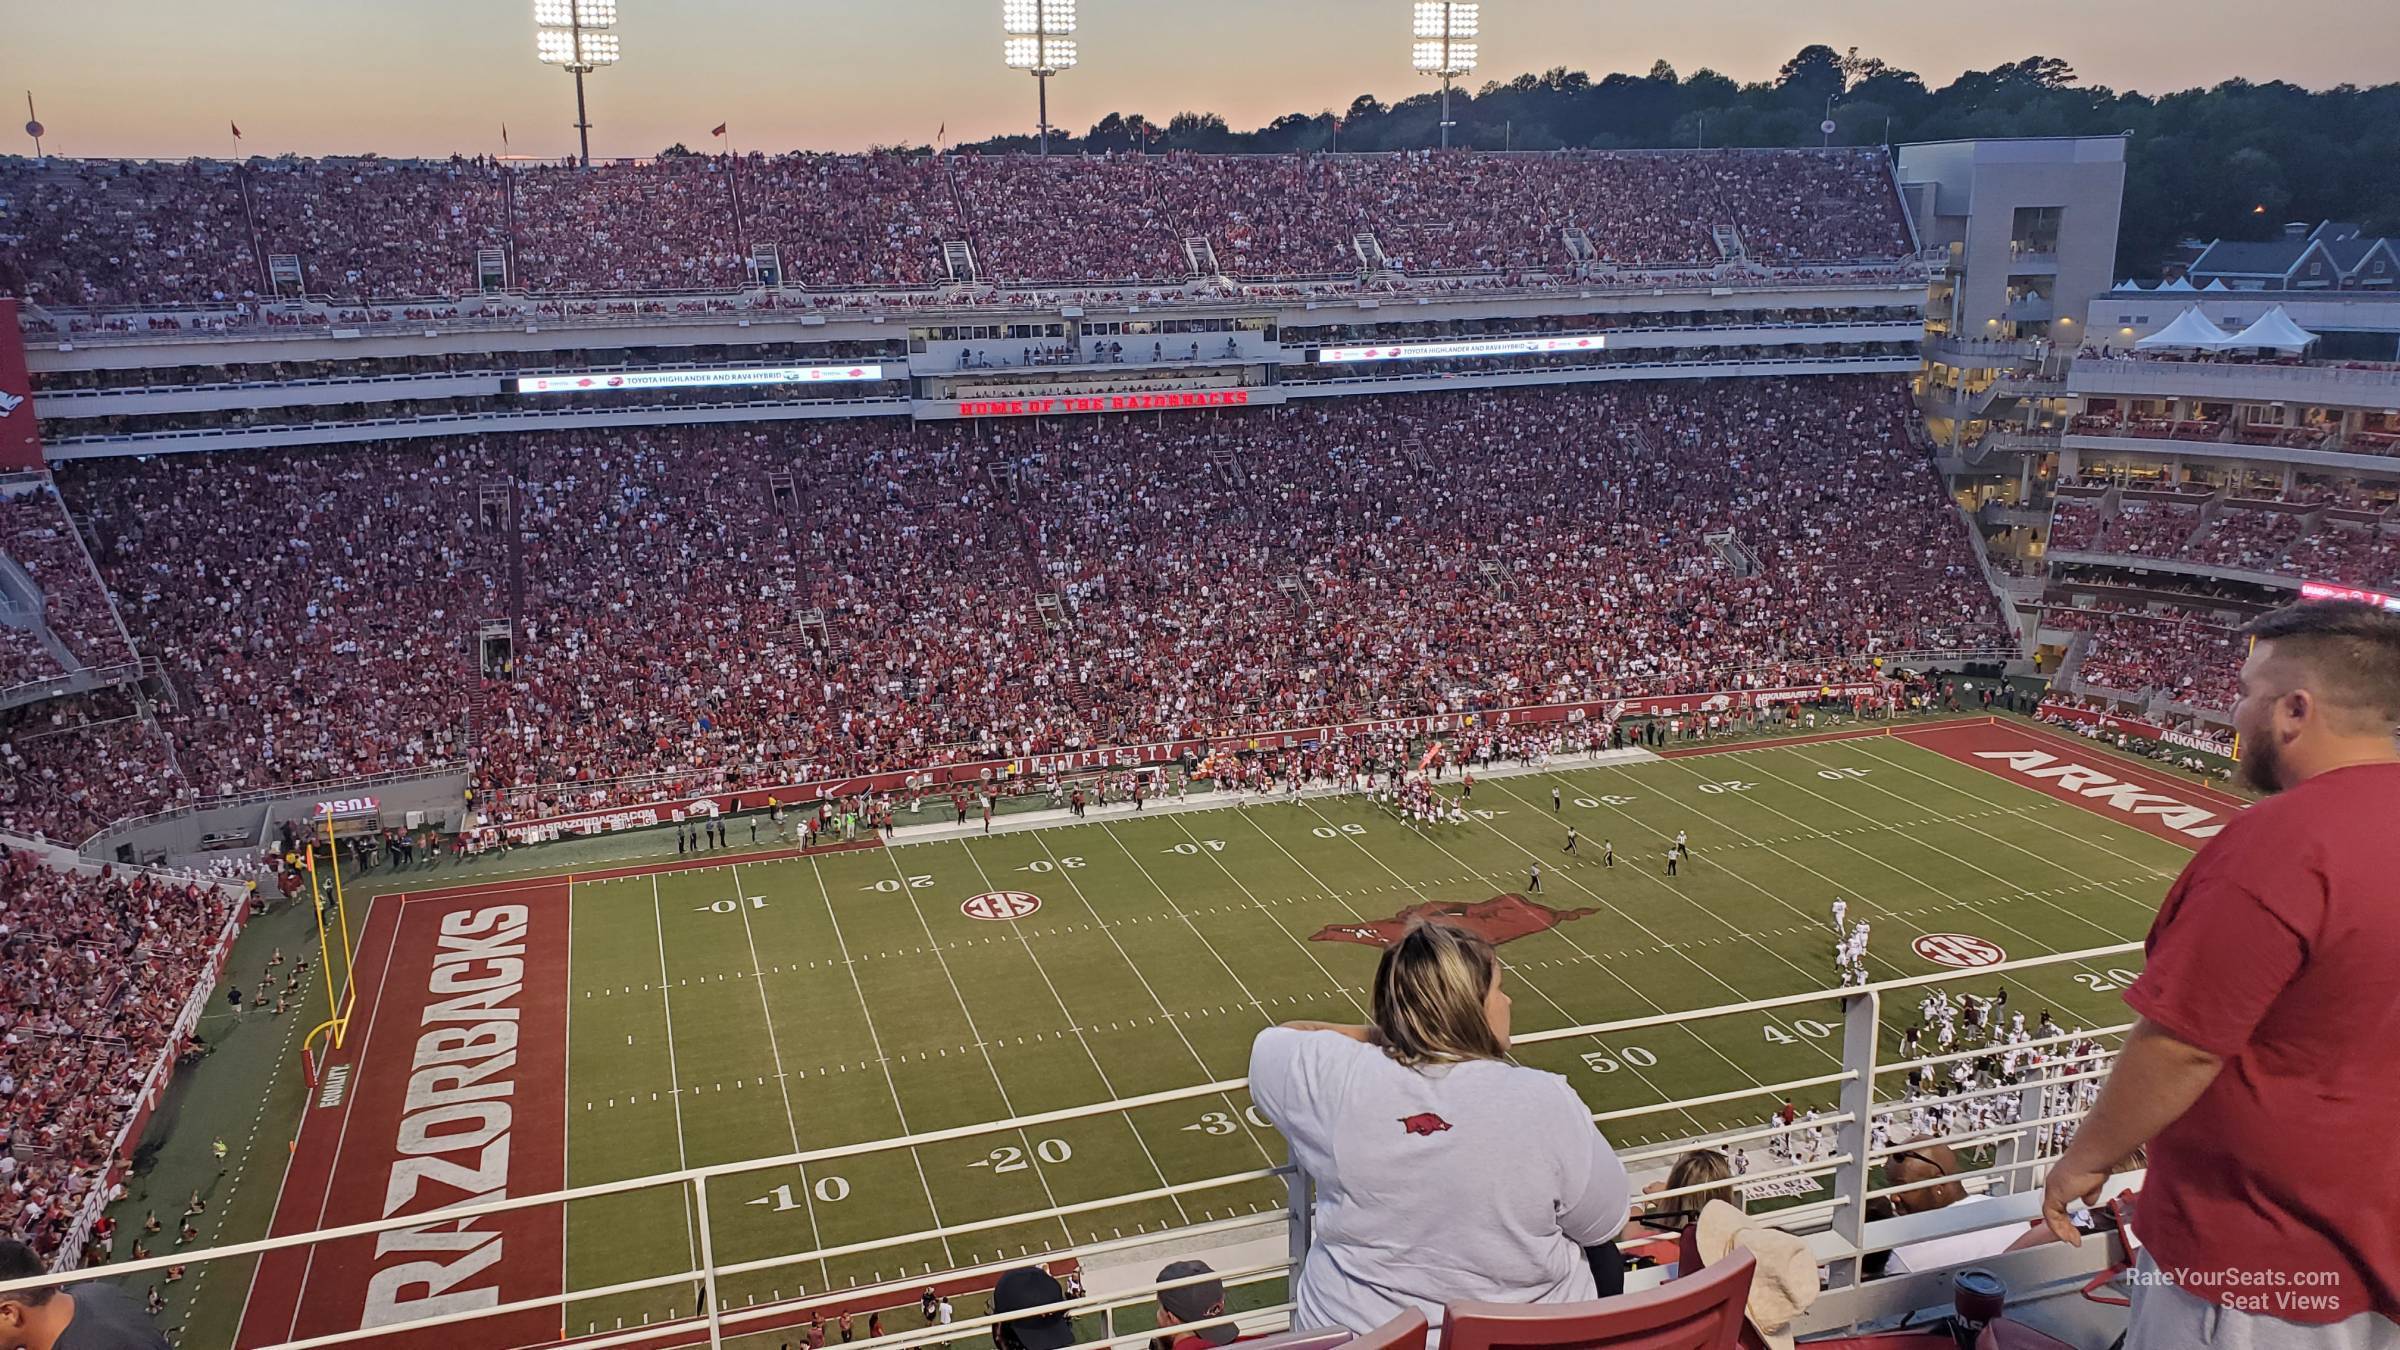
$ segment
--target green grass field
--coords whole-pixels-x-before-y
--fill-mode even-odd
[[[1829,904],[1838,894],[1876,930],[1871,963],[1878,978],[1939,971],[1907,949],[1918,934],[1959,931],[1994,941],[2014,959],[2138,939],[2188,850],[1899,740],[1872,738],[1479,781],[1471,823],[1418,831],[1362,800],[1326,798],[1127,818],[952,841],[582,883],[572,889],[567,1169],[570,1186],[924,1132],[1242,1076],[1256,1031],[1293,1018],[1361,1020],[1374,947],[1310,938],[1323,926],[1384,918],[1423,900],[1477,902],[1524,889],[1529,862],[1541,861],[1547,906],[1597,911],[1505,945],[1519,1032],[1729,1004],[1832,986]],[[1236,1095],[722,1181],[709,1190],[710,1234],[718,1263],[890,1238],[1256,1169],[1283,1161],[1281,1144]],[[1821,1007],[1659,1026],[1630,1036],[1526,1046],[1523,1060],[1570,1076],[1596,1110],[1618,1110],[1826,1073],[1837,1064],[1840,1016],[1831,1000]],[[1258,1182],[893,1246],[726,1280],[733,1308],[1277,1207],[1280,1184]],[[577,1202],[568,1214],[567,1287],[580,1291],[690,1266],[700,1233],[666,1191]],[[2111,970],[2051,967],[2011,985],[2011,1008],[2050,1009],[2069,1027],[2122,1020]],[[1756,1122],[1772,1105],[1764,1098],[1622,1120],[1610,1132],[1621,1147]],[[688,1289],[579,1300],[566,1320],[572,1334],[693,1313]],[[969,918],[961,902],[1000,890],[1038,894],[1039,911],[1011,922]],[[1664,843],[1685,829],[1696,857],[1674,880],[1661,874]],[[1582,832],[1580,862],[1560,853],[1567,823]],[[1615,840],[1618,866],[1599,866],[1601,840]]]

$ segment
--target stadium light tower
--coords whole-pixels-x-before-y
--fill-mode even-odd
[[[590,167],[589,124],[583,78],[599,67],[616,64],[620,58],[620,39],[606,30],[616,25],[617,0],[534,0],[534,15],[537,26],[537,56],[542,63],[562,66],[574,76],[576,93],[582,168]]]
[[[1009,68],[1029,71],[1035,77],[1039,91],[1039,152],[1046,156],[1049,125],[1047,117],[1047,78],[1077,65],[1077,44],[1070,39],[1077,25],[1076,0],[1002,0],[1004,32],[1004,62]]]
[[[1437,75],[1443,81],[1440,138],[1442,148],[1448,148],[1452,122],[1450,104],[1452,79],[1472,72],[1478,61],[1478,44],[1473,41],[1479,30],[1480,3],[1461,3],[1456,0],[1422,0],[1414,5],[1413,66],[1421,74]]]

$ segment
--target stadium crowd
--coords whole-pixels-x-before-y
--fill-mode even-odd
[[[2213,711],[2229,711],[2238,695],[2238,674],[2245,652],[2238,628],[2202,611],[2173,606],[2148,607],[2107,603],[2087,609],[2051,609],[2043,617],[2046,626],[2084,631],[2092,634],[2077,676],[2085,684],[2136,695],[2161,692],[2174,701]]]
[[[192,882],[104,872],[89,876],[44,867],[27,851],[0,848],[0,967],[5,967],[9,1026],[0,1043],[0,1231],[53,1256],[91,1189],[106,1186],[121,1132],[138,1105],[143,1087],[202,978],[236,901],[225,891]]]
[[[0,497],[0,559],[21,569],[39,593],[38,623],[55,636],[78,668],[127,661],[132,653],[102,584],[57,494],[45,485]],[[59,674],[64,668],[33,628],[0,625],[0,688]]]
[[[1183,282],[1192,272],[1183,241],[1209,239],[1225,274],[1257,278],[1348,276],[1363,268],[1353,236],[1373,233],[1389,268],[1507,275],[1574,264],[1564,231],[1582,229],[1592,262],[1631,270],[1717,266],[1735,255],[1761,266],[1895,261],[1911,247],[1887,163],[1876,150],[1723,150],[1573,151],[1517,154],[945,156],[684,156],[574,168],[504,165],[488,160],[279,159],[170,165],[103,160],[11,159],[0,163],[0,191],[17,244],[0,264],[0,287],[46,306],[72,309],[239,301],[273,293],[261,261],[295,256],[305,293],[341,301],[427,301],[475,296],[482,250],[505,254],[513,288],[536,294],[727,291],[751,286],[750,249],[773,244],[788,283],[815,288],[913,287],[947,279],[942,242],[969,241],[983,277],[1008,283]]]
[[[61,470],[129,623],[175,684],[162,744],[137,712],[18,751],[46,769],[15,802],[23,823],[58,836],[86,827],[100,785],[152,782],[144,803],[473,759],[486,788],[562,785],[524,804],[611,801],[601,782],[662,774],[642,795],[1382,714],[1419,713],[1828,675],[1880,652],[1998,645],[2005,631],[1956,521],[1911,436],[1908,405],[1894,381],[1847,378],[1445,394],[1188,417],[979,424],[790,423],[761,428],[630,429],[212,456],[208,464],[83,460]],[[486,621],[510,634],[486,666]],[[39,759],[70,746],[91,755],[68,765]]]

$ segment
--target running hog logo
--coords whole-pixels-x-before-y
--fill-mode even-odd
[[[1430,1136],[1438,1132],[1449,1131],[1454,1127],[1437,1114],[1428,1112],[1401,1118],[1399,1122],[1407,1133],[1413,1136]]]
[[[1315,941],[1350,942],[1382,948],[1397,942],[1412,922],[1421,919],[1449,923],[1468,930],[1495,946],[1557,927],[1562,923],[1598,912],[1591,908],[1556,910],[1511,892],[1472,905],[1451,901],[1436,901],[1412,906],[1384,920],[1326,925],[1311,936]]]

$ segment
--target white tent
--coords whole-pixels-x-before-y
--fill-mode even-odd
[[[2131,292],[2140,292],[2144,289],[2137,281],[2128,279],[2119,283],[2113,288],[2118,293]]]
[[[2211,279],[2209,284],[2201,289],[2207,292],[2221,292],[2230,291],[2230,287],[2226,286],[2221,278]]]
[[[2318,335],[2303,329],[2290,318],[2282,306],[2278,305],[2237,334],[2229,336],[2223,344],[2227,348],[2250,349],[2269,349],[2288,354],[2296,354],[2318,340]]]
[[[2156,289],[2163,292],[2192,292],[2198,289],[2190,283],[2186,277],[2180,276],[2162,285]]]
[[[2134,345],[2139,350],[2179,349],[2213,351],[2222,349],[2229,342],[2229,335],[2200,312],[2196,306],[2188,307],[2164,328],[2138,339]]]

